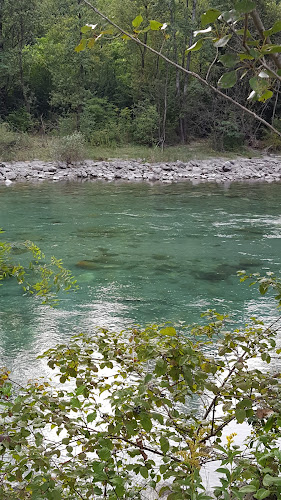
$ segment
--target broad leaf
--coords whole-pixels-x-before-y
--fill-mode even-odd
[[[272,28],[263,32],[264,37],[266,38],[271,35],[277,33],[281,31],[281,21],[276,21]]]
[[[254,58],[253,56],[247,53],[242,53],[238,54],[238,56],[239,57],[241,61],[246,60],[253,60]]]
[[[250,86],[253,90],[257,92],[258,90],[258,78],[256,77],[254,77],[250,79],[249,82]]]
[[[142,426],[145,431],[150,432],[152,428],[152,423],[150,418],[148,414],[144,413],[143,412],[140,416],[140,422]]]
[[[167,453],[170,447],[170,445],[168,439],[164,437],[161,437],[160,440],[161,451],[164,453]]]
[[[219,60],[222,62],[225,67],[229,68],[234,66],[238,61],[238,59],[236,55],[234,54],[225,54],[221,56]]]
[[[186,50],[186,53],[193,51],[197,51],[201,49],[203,42],[204,39],[200,39],[191,46]]]
[[[171,327],[167,327],[165,328],[164,328],[160,330],[160,334],[166,336],[174,336],[172,337],[176,336],[176,332],[175,328]]]
[[[236,84],[237,80],[237,75],[236,71],[232,71],[227,73],[226,73],[220,78],[218,82],[218,86],[225,89],[233,87]]]
[[[91,24],[87,24],[81,28],[81,32],[83,33],[87,33],[89,31],[94,30],[97,26],[97,24],[93,25]]]
[[[139,470],[139,472],[142,476],[143,477],[146,479],[148,478],[148,470],[145,466],[141,466]]]
[[[85,50],[87,44],[87,40],[86,39],[82,39],[79,44],[79,45],[75,47],[75,51],[79,53],[80,52],[84,50]]]
[[[271,496],[271,491],[263,488],[261,488],[255,493],[254,498],[257,500],[263,500],[269,498],[270,494]]]
[[[150,25],[150,29],[154,31],[159,31],[161,28],[162,30],[163,24],[159,22],[154,20],[151,20],[149,21]]]
[[[271,45],[267,44],[269,45],[265,45],[261,51],[261,53],[265,55],[268,54],[281,53],[281,45]]]
[[[235,416],[237,420],[238,423],[243,423],[245,421],[246,417],[246,413],[244,409],[236,409],[235,412]]]
[[[138,15],[132,22],[132,26],[135,28],[139,27],[143,21],[143,17],[140,15]]]
[[[241,487],[239,490],[239,492],[244,493],[252,493],[256,492],[257,489],[256,486],[252,485],[248,485]]]
[[[226,35],[223,37],[218,39],[214,39],[213,42],[213,43],[216,48],[220,48],[225,46],[226,44],[227,46],[228,41],[231,39],[232,35]]]
[[[240,17],[238,12],[237,11],[232,9],[233,10],[223,12],[219,19],[221,19],[228,23],[232,23],[236,22],[239,18]]]
[[[98,449],[97,453],[100,459],[106,461],[110,459],[111,455],[111,451],[107,448],[103,448],[99,450]]]
[[[203,27],[210,23],[212,23],[216,20],[217,20],[221,13],[219,10],[215,9],[209,9],[209,10],[201,15],[201,23]]]
[[[263,479],[263,484],[265,487],[275,485],[281,486],[281,477],[277,477],[266,474]]]
[[[263,102],[264,102],[269,99],[273,96],[273,92],[270,90],[266,90],[258,99],[258,101]]]

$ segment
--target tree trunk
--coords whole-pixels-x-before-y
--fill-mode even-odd
[[[186,117],[185,115],[180,118],[180,125],[181,143],[185,143],[187,139],[187,122]],[[191,30],[189,40],[189,47],[192,45],[193,41],[193,27],[196,17],[197,0],[193,0],[192,6],[191,21]],[[182,108],[187,96],[188,86],[189,80],[189,76],[186,72],[184,79],[184,83],[183,94],[181,98],[181,110]],[[191,57],[191,52],[189,52],[187,56],[186,64],[185,66],[187,71],[191,70],[190,69]],[[188,6],[188,0],[187,1],[187,8]]]

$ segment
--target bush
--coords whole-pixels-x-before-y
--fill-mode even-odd
[[[136,142],[140,144],[147,145],[154,145],[157,141],[157,134],[159,123],[159,114],[155,105],[152,105],[147,101],[137,106],[134,111],[133,130],[133,137]]]
[[[56,160],[65,162],[68,164],[76,163],[85,159],[86,152],[84,136],[79,132],[74,132],[73,134],[60,138],[57,142],[54,148],[54,152],[53,153]]]
[[[30,141],[27,135],[25,134],[14,132],[11,128],[9,124],[5,123],[0,123],[0,157],[2,161],[8,161],[12,160],[17,156],[17,152],[22,149],[28,147]]]
[[[54,130],[56,136],[57,133],[60,137],[62,137],[73,134],[73,133],[77,132],[77,117],[74,113],[70,113],[59,117],[58,120],[57,131]]]
[[[30,132],[34,127],[34,120],[31,115],[24,107],[10,113],[7,117],[7,121],[11,126],[13,129],[22,132]]]
[[[110,104],[106,98],[100,98],[94,97],[87,101],[82,112],[80,122],[80,127],[81,131],[85,136],[91,145],[109,145],[114,144],[119,141],[118,116],[118,110],[114,105]]]
[[[234,115],[226,119],[218,122],[214,124],[212,135],[211,133],[212,145],[215,150],[222,151],[229,151],[234,150],[240,148],[244,145],[244,134],[240,130],[240,125],[237,121]]]

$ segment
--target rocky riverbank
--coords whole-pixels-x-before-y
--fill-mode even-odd
[[[281,156],[273,155],[268,155],[260,158],[239,158],[232,160],[226,160],[222,158],[200,160],[194,160],[184,163],[180,161],[168,163],[145,163],[140,160],[120,160],[116,159],[105,161],[97,161],[87,160],[82,163],[71,165],[67,165],[63,163],[47,162],[35,160],[28,162],[0,162],[0,183],[9,184],[15,182],[61,181],[94,180],[135,182],[136,181],[169,183],[173,182],[188,181],[195,183],[202,182],[211,182],[226,183],[238,181],[261,181],[270,182],[281,181]]]

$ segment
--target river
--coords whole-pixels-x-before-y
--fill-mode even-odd
[[[38,244],[47,256],[56,255],[75,276],[79,285],[79,291],[62,295],[58,308],[43,307],[38,301],[22,295],[20,289],[11,281],[0,287],[0,347],[1,365],[5,365],[23,379],[45,373],[45,365],[35,357],[46,349],[80,331],[92,332],[95,326],[104,326],[118,329],[134,324],[159,323],[169,321],[179,325],[199,321],[200,313],[210,308],[233,315],[236,324],[242,324],[247,317],[255,315],[268,320],[275,314],[274,301],[270,296],[262,298],[253,287],[240,283],[235,273],[239,269],[264,273],[270,270],[279,273],[281,257],[281,184],[244,184],[234,183],[228,186],[209,184],[192,185],[188,183],[164,185],[160,184],[87,182],[83,183],[46,183],[0,185],[0,226],[6,231],[2,238],[14,242],[22,242],[28,239]]]

